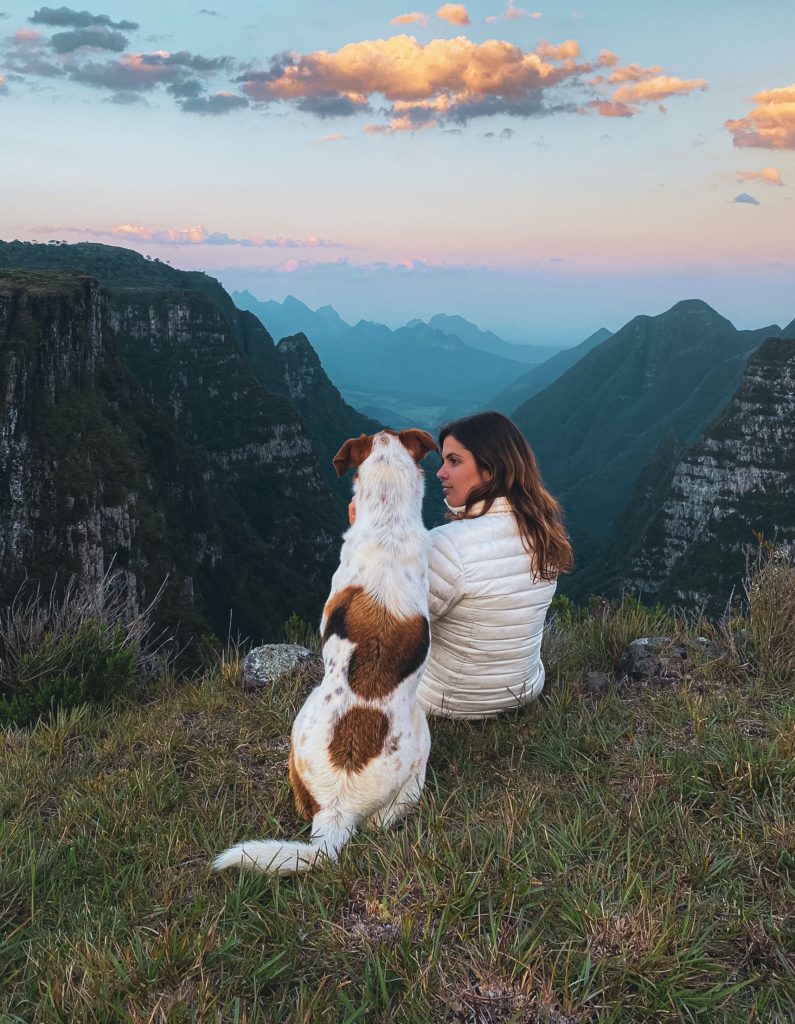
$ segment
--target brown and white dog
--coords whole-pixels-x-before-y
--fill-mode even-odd
[[[354,483],[356,519],[346,534],[321,622],[325,675],[299,711],[292,730],[288,772],[299,814],[313,822],[310,842],[244,841],[218,855],[212,865],[217,870],[237,865],[280,875],[308,871],[322,855],[334,861],[353,831],[362,824],[390,825],[418,800],[423,786],[431,739],[425,715],[414,699],[429,649],[428,590],[428,535],[420,518],[425,477],[418,463],[437,445],[426,431],[387,431],[346,441],[333,461],[340,477],[353,465],[358,469]]]

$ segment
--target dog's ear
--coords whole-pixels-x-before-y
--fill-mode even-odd
[[[433,437],[427,432],[423,430],[413,428],[400,431],[398,435],[400,441],[418,463],[431,451],[439,451],[438,447]]]
[[[356,438],[346,440],[332,461],[339,478],[344,476],[351,465],[358,467],[367,457],[371,453],[373,440],[372,436],[363,434]]]

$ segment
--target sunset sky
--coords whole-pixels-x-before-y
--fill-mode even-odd
[[[98,240],[132,247],[183,268],[206,269],[231,289],[245,287],[264,300],[293,294],[313,307],[330,302],[347,320],[379,319],[395,327],[413,317],[456,312],[513,340],[576,343],[600,325],[615,330],[635,313],[657,314],[681,298],[702,297],[743,328],[795,317],[795,60],[795,4],[776,0],[754,7],[744,3],[558,2],[519,6],[507,0],[435,5],[378,1],[273,0],[225,5],[103,0],[97,7],[43,7],[0,0],[0,121],[2,128],[0,238]]]

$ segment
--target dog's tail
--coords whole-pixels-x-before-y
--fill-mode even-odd
[[[211,867],[216,871],[235,866],[285,876],[309,871],[320,857],[325,857],[332,861],[336,861],[342,848],[356,828],[357,816],[338,811],[320,811],[314,816],[310,843],[285,842],[277,840],[245,841],[225,850],[214,859]]]

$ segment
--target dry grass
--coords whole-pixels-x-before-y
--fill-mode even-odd
[[[795,684],[795,566],[792,555],[787,549],[767,544],[761,548],[747,581],[745,591],[748,610],[749,632],[749,648],[759,671],[777,683]]]

